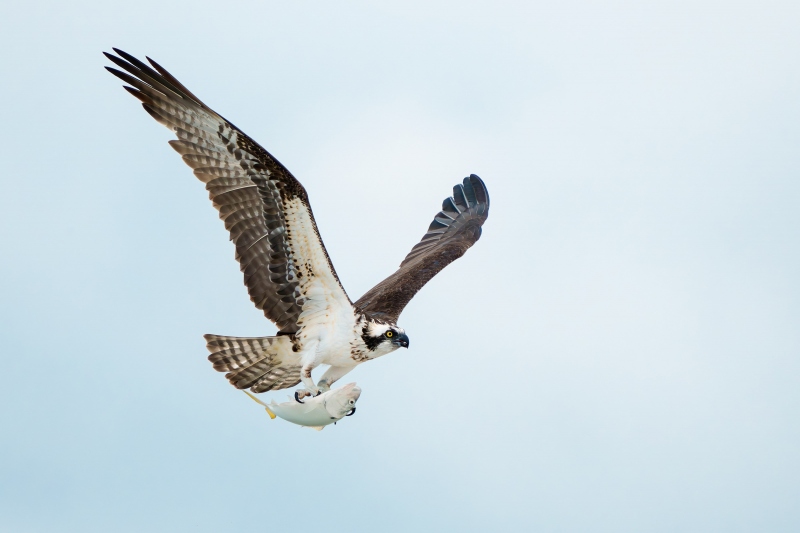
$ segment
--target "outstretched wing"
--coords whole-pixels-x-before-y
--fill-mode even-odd
[[[231,123],[209,108],[157,63],[148,58],[149,66],[121,50],[113,49],[120,57],[105,53],[106,57],[126,72],[110,67],[105,68],[129,85],[124,88],[143,102],[144,109],[156,120],[176,133],[178,139],[169,142],[205,185],[209,195],[236,247],[236,254],[251,300],[284,333],[295,333],[300,327],[301,315],[350,304],[321,240],[305,190],[292,174],[268,152]]]
[[[453,196],[445,199],[442,205],[442,210],[437,214],[420,242],[412,248],[396,272],[375,286],[358,300],[355,305],[373,317],[396,323],[403,309],[417,292],[442,269],[461,256],[480,238],[482,225],[488,216],[489,204],[489,195],[484,183],[474,173],[453,188]]]

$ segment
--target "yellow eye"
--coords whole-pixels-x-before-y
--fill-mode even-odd
[[[387,336],[385,337],[391,338],[393,336],[393,332],[391,331],[387,331],[385,335]]]

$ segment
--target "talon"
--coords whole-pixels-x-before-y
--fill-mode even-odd
[[[318,390],[316,394],[315,393],[314,397],[320,396],[318,395],[322,394],[322,390],[320,390],[322,389]]]
[[[299,391],[295,391],[294,393],[294,397],[297,402],[302,404],[303,403],[304,403],[301,399],[299,395]]]
[[[351,411],[346,414],[345,416],[351,416],[356,413],[356,409],[354,406]]]

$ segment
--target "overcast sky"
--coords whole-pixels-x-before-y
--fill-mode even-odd
[[[0,211],[0,422],[0,530],[14,532],[430,531],[655,532],[800,531],[800,208],[800,5],[796,2],[499,2],[140,1],[117,4],[79,0],[59,3],[5,2],[0,7],[2,207]],[[319,433],[270,418],[207,363],[203,333],[254,336],[276,332],[248,300],[232,247],[202,185],[166,144],[172,134],[154,122],[102,67],[112,46],[159,61],[204,101],[273,152],[307,187],[322,235],[347,292],[354,300],[392,271],[423,233],[453,185],[472,172],[486,180],[493,206],[479,243],[425,287],[400,317],[412,346],[358,368],[346,378],[364,388],[356,415]],[[283,401],[284,391],[262,395]]]

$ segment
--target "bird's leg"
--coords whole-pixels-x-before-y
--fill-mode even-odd
[[[295,394],[295,399],[302,404],[302,398],[309,396],[315,396],[319,394],[319,390],[311,377],[312,371],[320,364],[317,355],[318,340],[313,340],[306,344],[300,356],[300,360],[302,364],[300,374],[300,378],[305,390],[298,390]]]
[[[313,370],[319,364],[315,362],[311,362],[303,365],[301,369],[301,381],[305,388],[305,392],[309,393],[310,395],[315,396],[319,394],[320,392],[319,388],[315,385],[313,380],[311,374]]]
[[[295,400],[299,403],[304,403],[302,399],[308,396],[312,396],[313,395],[309,392],[305,390],[301,389],[294,391],[294,396]]]
[[[330,390],[331,385],[353,369],[356,365],[350,366],[332,366],[327,369],[317,384],[318,388],[323,392]]]

